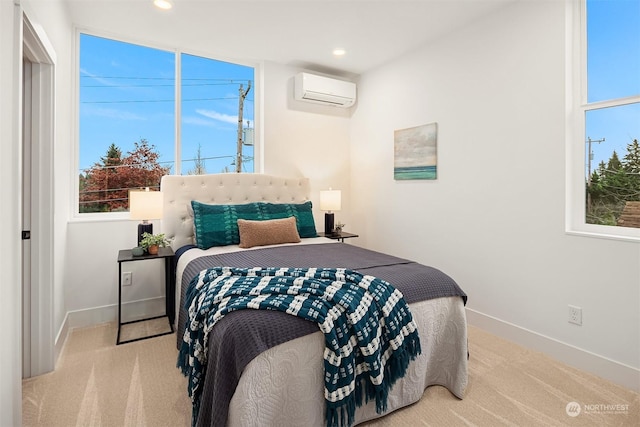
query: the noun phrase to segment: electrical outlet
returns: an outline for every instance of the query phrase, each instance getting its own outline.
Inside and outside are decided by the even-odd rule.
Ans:
[[[569,305],[568,308],[569,308],[568,317],[568,322],[571,323],[578,325],[582,325],[582,308],[580,307]]]
[[[122,285],[125,286],[131,286],[132,284],[132,273],[130,272],[126,272],[122,273]]]

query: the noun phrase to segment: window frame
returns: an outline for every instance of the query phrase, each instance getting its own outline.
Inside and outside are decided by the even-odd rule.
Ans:
[[[85,28],[75,27],[74,36],[74,67],[72,83],[73,104],[72,108],[73,120],[73,167],[71,173],[71,177],[73,192],[70,221],[75,222],[114,221],[130,220],[129,212],[113,212],[79,213],[79,181],[78,176],[80,156],[80,87],[80,36],[83,34],[165,51],[175,55],[175,74],[176,82],[181,82],[181,59],[183,54],[191,55],[213,60],[227,62],[253,68],[254,72],[253,88],[254,106],[254,117],[253,121],[254,133],[254,151],[253,155],[254,173],[262,173],[264,166],[263,155],[262,132],[262,63],[258,62],[241,61],[236,58],[226,58],[216,57],[204,52],[159,44],[155,44],[125,36],[121,36]],[[174,163],[173,174],[181,175],[181,84],[175,84],[174,122]]]
[[[587,21],[586,0],[576,0],[566,3],[566,92],[567,117],[566,132],[566,213],[566,233],[579,236],[640,242],[640,229],[626,227],[591,224],[586,222],[585,160],[586,156],[586,115],[588,111],[627,105],[640,102],[640,95],[587,103]]]

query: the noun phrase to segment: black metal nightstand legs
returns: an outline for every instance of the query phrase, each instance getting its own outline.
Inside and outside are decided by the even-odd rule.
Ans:
[[[132,256],[131,250],[120,250],[118,258],[118,325],[116,344],[118,345],[142,340],[170,334],[174,333],[173,325],[175,320],[175,287],[174,264],[174,251],[169,247],[165,248],[161,248],[157,255]],[[127,262],[146,260],[151,259],[164,259],[165,285],[165,314],[157,316],[125,322],[122,322],[122,263]],[[168,320],[170,331],[160,333],[142,337],[135,338],[123,341],[120,339],[122,326],[155,319],[164,318],[165,316]]]

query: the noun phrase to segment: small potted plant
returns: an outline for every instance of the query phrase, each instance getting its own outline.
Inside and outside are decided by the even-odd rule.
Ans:
[[[140,242],[140,246],[147,252],[152,255],[157,254],[159,247],[166,247],[170,242],[170,240],[166,238],[164,233],[156,234],[151,234],[146,232],[142,234],[142,239]]]
[[[335,225],[335,231],[334,229],[335,234],[341,234],[342,232],[343,227],[344,229],[345,224],[338,221]]]

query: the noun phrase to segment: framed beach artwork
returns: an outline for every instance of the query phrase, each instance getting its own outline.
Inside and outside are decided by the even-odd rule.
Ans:
[[[394,180],[435,180],[437,177],[437,122],[425,125],[404,129],[394,131]]]

